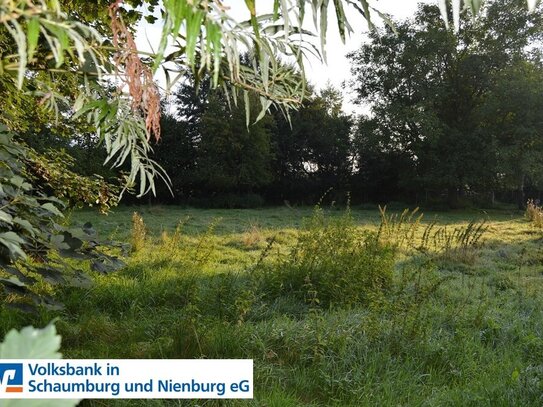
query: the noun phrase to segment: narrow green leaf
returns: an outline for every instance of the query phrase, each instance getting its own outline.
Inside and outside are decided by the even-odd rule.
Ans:
[[[466,4],[467,8],[469,8],[471,12],[473,17],[475,17],[478,13],[482,4],[482,0],[464,0],[465,4]]]
[[[274,21],[278,19],[279,17],[279,7],[280,1],[278,0],[274,0],[273,15],[273,19]]]
[[[305,15],[305,11],[306,1],[304,0],[298,0],[298,23],[301,28],[302,26],[304,21]]]
[[[21,89],[24,81],[24,77],[26,72],[27,60],[27,53],[26,36],[20,25],[16,20],[11,20],[11,25],[5,22],[4,25],[14,40],[17,46],[17,53],[19,58],[18,69],[17,85],[19,89]]]
[[[452,4],[453,18],[454,28],[455,32],[458,32],[460,28],[460,18],[461,4],[461,0],[452,0]]]
[[[334,4],[335,8],[338,27],[340,35],[340,37],[343,43],[345,43],[345,34],[346,18],[345,14],[341,0],[334,0]]]
[[[281,2],[282,15],[283,19],[285,35],[285,40],[288,41],[288,37],[290,33],[290,30],[289,9],[288,5],[287,0],[280,0]]]
[[[327,22],[328,24],[327,13],[329,0],[321,0],[320,15],[320,34],[321,48],[324,61],[326,61],[327,56],[326,55],[326,44]]]
[[[256,16],[256,7],[255,0],[245,0],[245,3],[249,11],[251,16]]]
[[[383,13],[377,9],[373,8],[371,8],[372,10],[376,12],[379,16],[392,30],[395,34],[398,34],[398,31],[396,26],[392,20],[389,16],[389,15]]]
[[[447,0],[439,0],[439,7],[442,18],[444,21],[447,29],[449,28],[449,24],[447,6]]]
[[[243,93],[246,117],[246,124],[247,128],[249,128],[250,122],[250,106],[249,93],[246,91],[243,92]]]
[[[368,24],[368,28],[371,30],[373,30],[375,28],[372,22],[370,12],[370,7],[367,1],[368,0],[361,0],[362,5],[364,12],[365,18]]]
[[[35,17],[29,20],[27,24],[27,38],[28,50],[27,52],[28,56],[28,60],[32,60],[35,50],[37,46],[39,37],[40,27],[39,18]]]

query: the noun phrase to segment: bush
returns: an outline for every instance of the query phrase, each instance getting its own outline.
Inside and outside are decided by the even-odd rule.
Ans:
[[[296,246],[277,263],[265,270],[263,287],[272,292],[291,293],[308,302],[310,306],[348,306],[360,303],[365,303],[375,296],[380,295],[392,285],[395,251],[392,246],[382,243],[377,234],[357,229],[348,209],[342,216],[326,218],[321,207],[317,207],[298,238]]]

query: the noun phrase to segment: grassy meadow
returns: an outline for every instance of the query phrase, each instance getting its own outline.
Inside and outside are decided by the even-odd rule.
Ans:
[[[543,232],[525,219],[524,214],[513,210],[425,213],[422,219],[415,215],[388,212],[383,223],[379,210],[290,208],[286,207],[254,210],[204,210],[160,206],[152,207],[119,207],[106,217],[90,211],[75,211],[68,220],[74,224],[90,221],[103,237],[133,243],[124,270],[106,276],[89,271],[95,281],[90,288],[42,287],[64,303],[66,310],[30,315],[2,308],[0,323],[1,331],[30,324],[42,327],[54,318],[63,339],[62,352],[66,358],[253,358],[255,369],[255,399],[251,401],[84,401],[82,405],[122,405],[384,406],[541,406],[543,402]],[[142,220],[133,221],[133,211],[138,210]]]

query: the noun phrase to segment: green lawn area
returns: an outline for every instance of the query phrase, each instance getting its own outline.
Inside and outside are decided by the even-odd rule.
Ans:
[[[326,209],[322,223],[303,221],[312,217],[312,208],[275,208],[252,210],[205,210],[160,206],[152,207],[120,207],[105,217],[90,211],[75,211],[69,221],[75,224],[91,221],[103,237],[130,242],[133,211],[139,211],[148,229],[143,248],[126,258],[127,268],[107,276],[89,272],[95,281],[91,288],[44,288],[65,304],[65,310],[32,316],[2,309],[0,322],[1,332],[31,324],[42,327],[54,318],[63,338],[62,349],[65,358],[253,358],[255,369],[255,399],[251,401],[194,402],[162,401],[86,401],[81,405],[388,406],[537,406],[543,405],[543,231],[535,229],[517,210],[426,213],[422,222],[391,223],[377,238],[362,231],[378,232],[381,219],[377,210],[352,210],[352,220],[340,209]],[[486,219],[486,230],[478,242],[464,245],[444,243],[456,228],[464,232],[471,220]],[[304,239],[299,239],[300,229],[306,230]],[[446,227],[440,238],[434,232]],[[430,237],[423,245],[425,229]]]

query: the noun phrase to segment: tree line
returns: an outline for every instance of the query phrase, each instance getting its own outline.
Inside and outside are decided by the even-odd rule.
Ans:
[[[460,32],[455,33],[445,28],[438,6],[420,5],[414,17],[371,32],[368,40],[349,56],[352,76],[345,84],[351,89],[354,102],[372,108],[368,115],[347,115],[342,110],[342,92],[328,85],[311,91],[299,108],[286,116],[282,111],[271,108],[263,119],[253,123],[260,110],[257,94],[233,100],[205,80],[197,83],[187,76],[163,108],[161,139],[154,147],[154,158],[170,175],[173,194],[163,185],[157,185],[156,202],[181,203],[200,206],[247,207],[281,203],[314,204],[328,189],[333,200],[345,200],[348,194],[354,203],[400,201],[426,206],[492,205],[498,200],[524,205],[528,198],[539,198],[543,179],[543,70],[541,54],[542,19],[540,13],[526,14],[524,1],[490,1],[476,20],[465,11]],[[89,136],[63,141],[64,147],[78,157],[79,171],[110,176],[114,174],[100,168],[101,147]],[[247,127],[247,113],[252,123]]]

